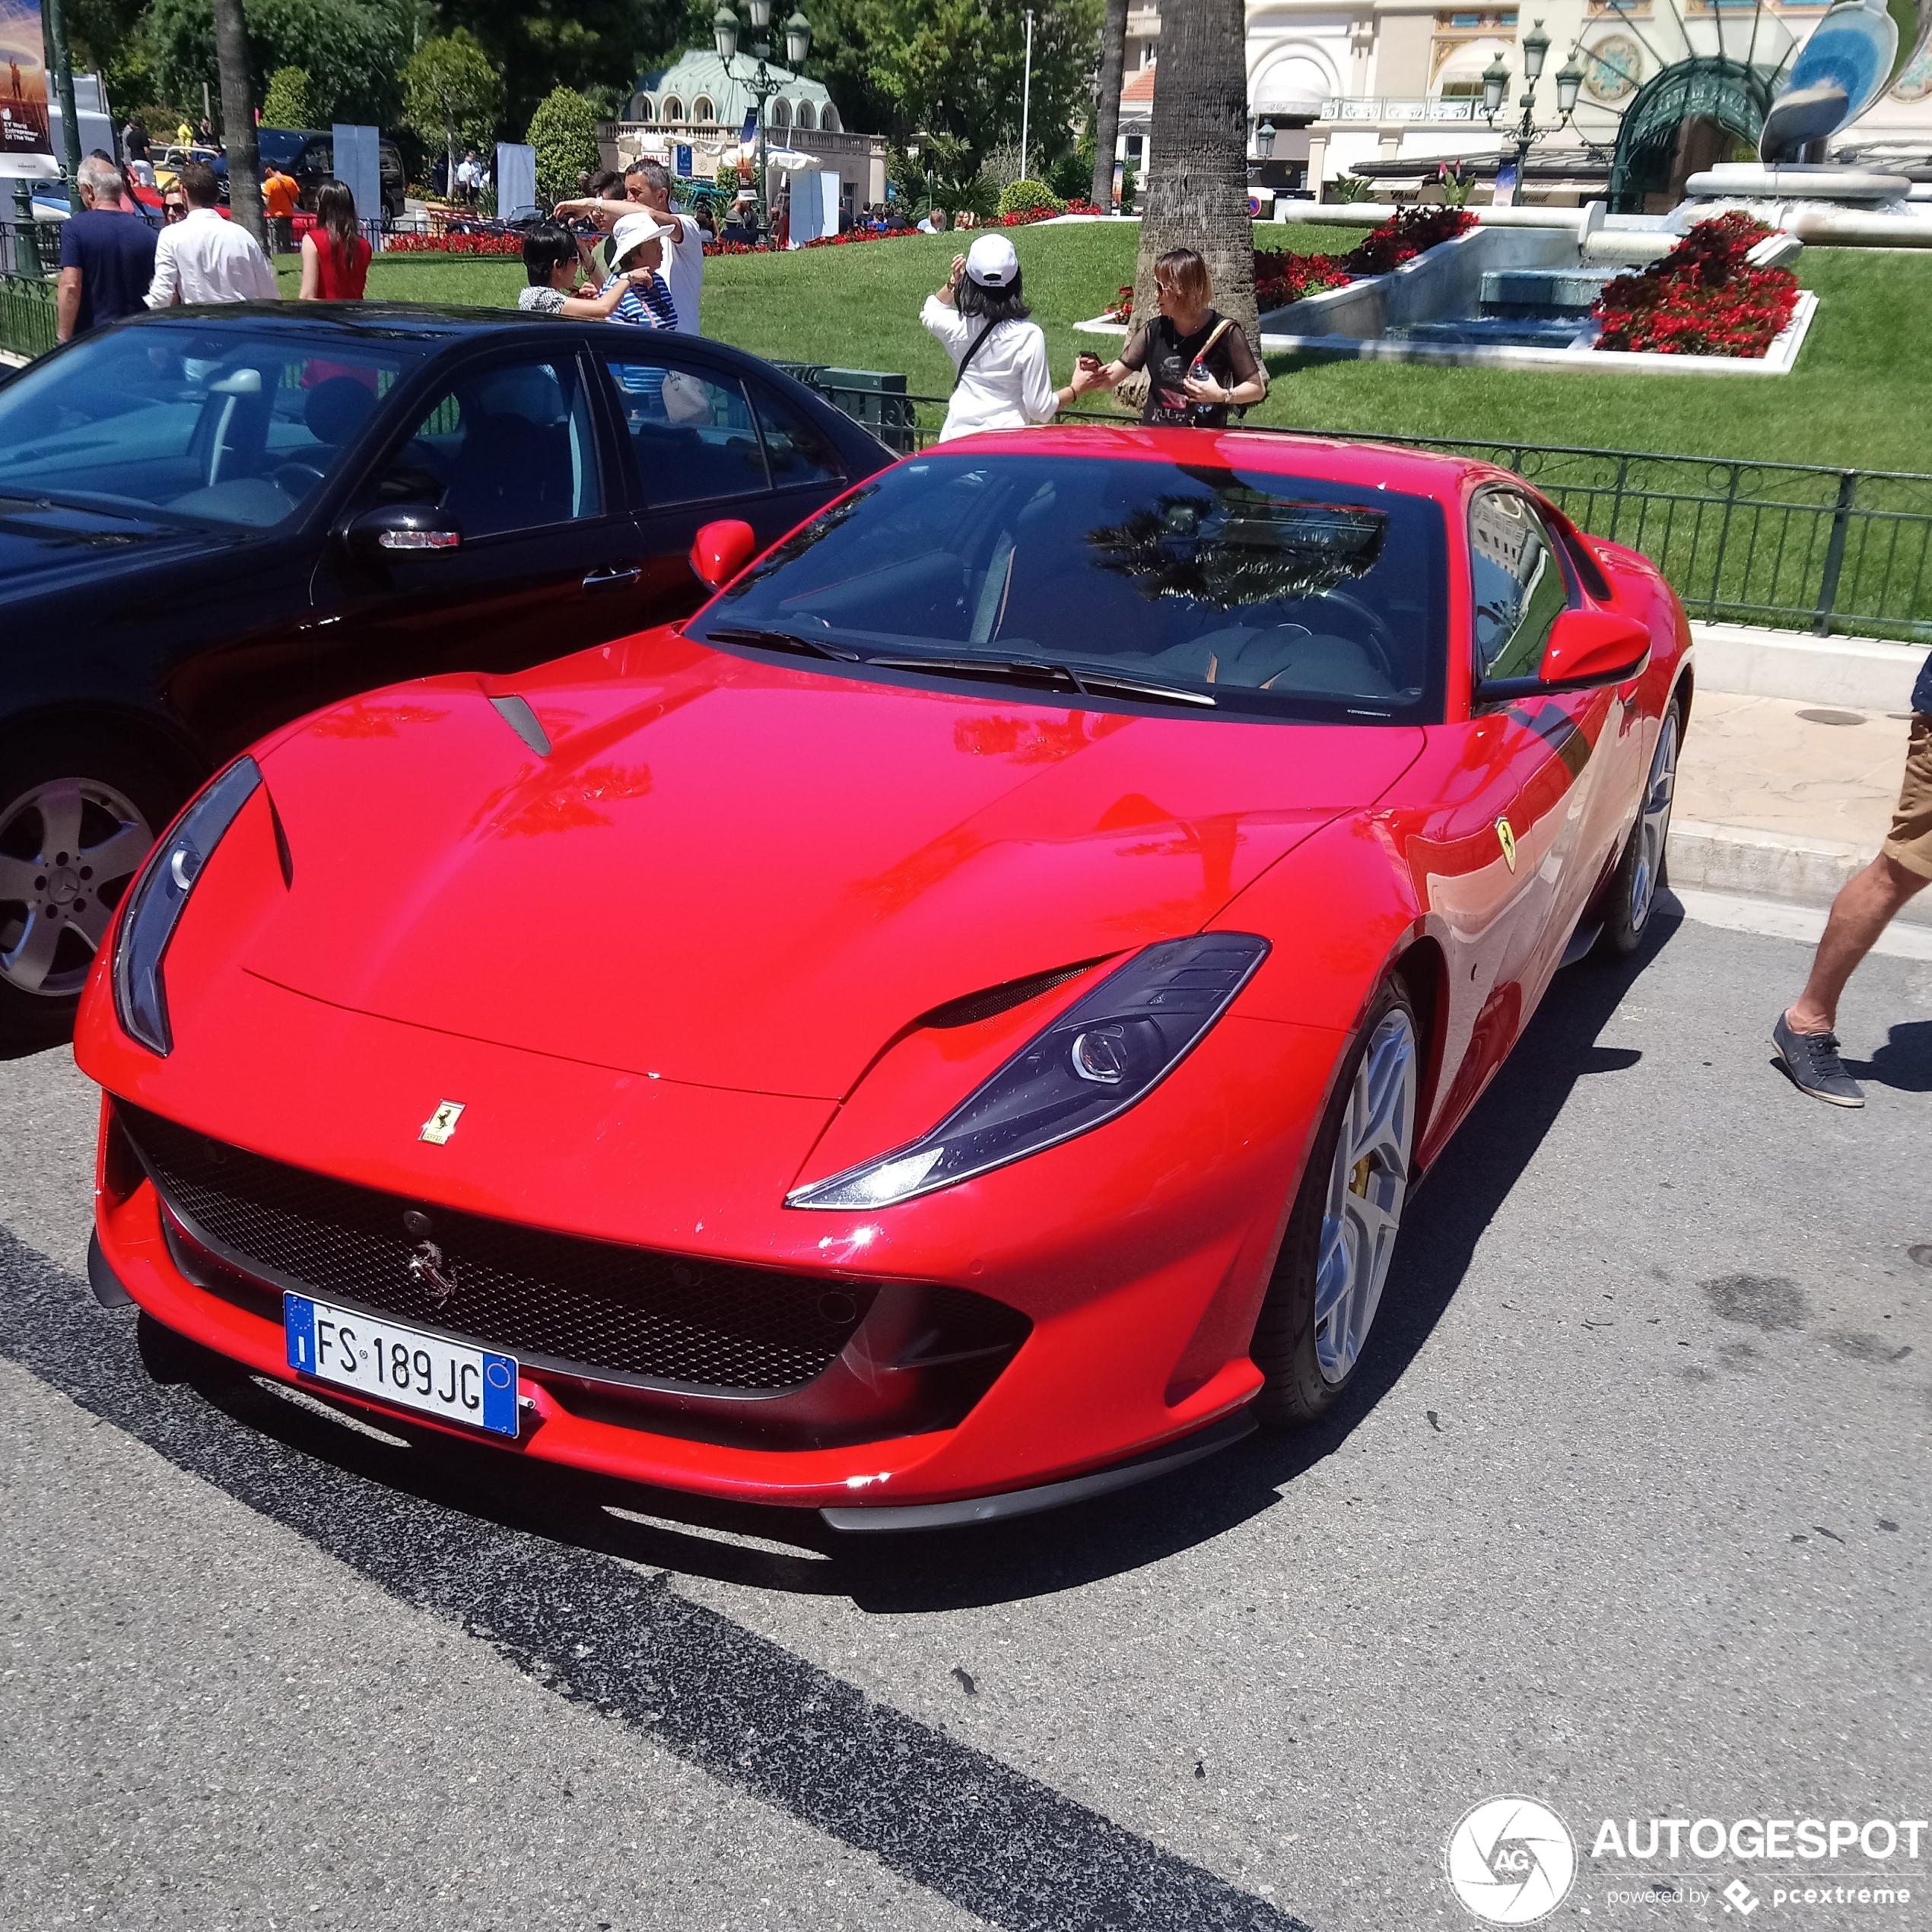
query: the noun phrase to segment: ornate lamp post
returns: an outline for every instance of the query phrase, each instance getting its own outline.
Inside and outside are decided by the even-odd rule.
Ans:
[[[1533,144],[1560,130],[1571,120],[1584,76],[1573,52],[1555,77],[1559,118],[1555,122],[1539,126],[1534,117],[1535,94],[1552,43],[1539,18],[1520,41],[1526,85],[1517,101],[1523,111],[1514,131],[1518,185],[1524,183],[1528,157]],[[1482,75],[1482,107],[1486,119],[1492,129],[1509,86],[1510,73],[1499,54]]]
[[[756,37],[750,50],[757,65],[749,75],[739,73],[734,67],[740,32],[739,18],[726,0],[713,16],[714,41],[727,76],[740,82],[755,100],[757,114],[755,180],[760,204],[764,203],[765,103],[784,84],[771,74],[767,65],[772,53],[768,37],[774,0],[745,0],[751,27]],[[783,22],[786,58],[794,71],[808,56],[812,32],[812,25],[801,8]]]
[[[1256,131],[1255,149],[1257,158],[1265,160],[1273,157],[1278,132],[1271,119],[1263,119]]]

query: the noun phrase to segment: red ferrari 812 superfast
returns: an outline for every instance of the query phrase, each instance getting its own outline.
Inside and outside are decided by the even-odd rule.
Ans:
[[[1659,877],[1692,671],[1683,610],[1644,556],[1587,538],[1517,477],[1463,460],[1270,434],[1070,427],[959,440],[879,473],[752,562],[746,526],[707,526],[693,562],[721,591],[694,618],[509,678],[439,676],[336,704],[273,735],[217,776],[179,816],[121,905],[83,1006],[77,1053],[103,1092],[94,1281],[199,1349],[376,1412],[619,1479],[825,1513],[851,1530],[974,1521],[1098,1492],[1204,1454],[1255,1425],[1308,1421],[1335,1403],[1370,1345],[1409,1193],[1511,1050],[1566,953],[1638,942]]]

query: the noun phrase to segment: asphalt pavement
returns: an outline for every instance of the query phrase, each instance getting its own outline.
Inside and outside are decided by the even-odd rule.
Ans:
[[[841,1541],[810,1520],[573,1481],[485,1450],[410,1444],[262,1388],[157,1385],[143,1368],[134,1316],[96,1308],[84,1279],[96,1097],[62,1052],[0,1068],[0,1923],[38,1927],[638,1927],[1377,1928],[1475,1924],[1445,1878],[1444,1845],[1470,1807],[1505,1793],[1549,1805],[1576,1837],[1578,1876],[1548,1924],[1832,1926],[1932,1925],[1932,1851],[1822,1861],[1592,1857],[1604,1820],[1926,1818],[1932,1308],[1932,961],[1876,956],[1854,980],[1842,1028],[1870,1104],[1848,1113],[1801,1099],[1771,1067],[1768,1028],[1803,973],[1803,944],[1662,913],[1645,956],[1569,971],[1411,1209],[1363,1378],[1318,1432],[1250,1442],[1149,1487],[1055,1516],[949,1536]],[[1782,1905],[1774,1887],[1848,1883],[1852,1902]],[[1909,1905],[1857,1902],[1857,1885],[1916,1889]],[[1756,1903],[1734,1919],[1722,1888],[1742,1879]]]

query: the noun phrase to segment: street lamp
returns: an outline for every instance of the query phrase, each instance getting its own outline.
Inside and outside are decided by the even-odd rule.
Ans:
[[[748,76],[734,69],[742,26],[736,14],[726,0],[713,15],[714,42],[727,77],[738,81],[754,98],[756,113],[755,176],[759,199],[763,203],[765,103],[784,85],[767,66],[772,52],[768,38],[774,0],[745,0],[754,39],[750,51],[757,66]],[[786,52],[794,67],[807,56],[812,33],[812,24],[800,8],[783,22]]]
[[[1517,100],[1524,112],[1514,129],[1518,185],[1524,185],[1527,161],[1532,145],[1567,125],[1573,116],[1583,76],[1573,52],[1555,78],[1559,118],[1553,123],[1539,126],[1534,118],[1535,92],[1552,43],[1539,18],[1520,41],[1526,87]],[[1485,119],[1493,129],[1509,84],[1509,73],[1499,53],[1482,75],[1482,101]]]
[[[1256,148],[1257,157],[1263,160],[1272,159],[1277,136],[1277,130],[1270,119],[1263,119],[1256,130]]]

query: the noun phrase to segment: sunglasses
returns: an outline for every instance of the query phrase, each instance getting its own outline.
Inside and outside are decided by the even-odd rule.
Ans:
[[[167,201],[164,202],[164,218],[170,221],[185,218],[189,209],[185,202]]]

